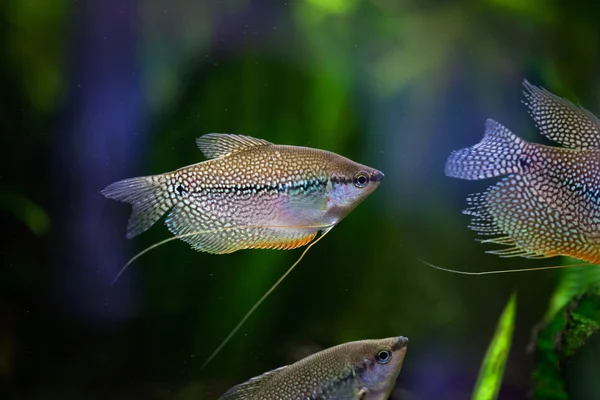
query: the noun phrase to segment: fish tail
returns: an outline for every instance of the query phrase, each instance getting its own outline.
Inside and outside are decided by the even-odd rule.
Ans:
[[[493,119],[487,119],[485,126],[485,135],[479,143],[473,146],[452,152],[445,165],[445,174],[450,177],[471,180],[476,180],[495,177],[512,173],[517,173],[521,171],[521,156],[528,143],[515,135],[508,129]]]
[[[151,176],[131,178],[119,181],[111,184],[101,191],[104,196],[108,198],[132,204],[133,208],[132,214],[129,220],[126,237],[132,238],[148,229],[172,207],[172,203],[168,195],[167,185],[167,181],[164,175]]]

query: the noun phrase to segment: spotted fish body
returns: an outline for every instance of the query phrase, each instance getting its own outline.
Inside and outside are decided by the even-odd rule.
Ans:
[[[400,337],[377,340],[367,340],[347,343],[333,347],[312,355],[288,366],[280,368],[257,377],[230,389],[218,400],[384,400],[388,398],[400,371],[406,352],[408,339]]]
[[[166,224],[171,232],[190,244],[195,249],[217,254],[222,254],[250,248],[293,249],[304,245],[313,240],[319,231],[326,231],[336,224],[378,187],[383,173],[328,151],[296,146],[276,145],[264,140],[238,135],[213,133],[202,136],[197,140],[197,145],[208,160],[164,174],[128,179],[111,184],[102,192],[106,197],[131,203],[134,209],[128,226],[127,237],[131,238],[145,231],[167,212]]]
[[[570,256],[594,263],[600,263],[600,121],[590,112],[529,83],[524,80],[526,104],[541,134],[564,147],[552,147],[523,141],[496,121],[488,120],[484,137],[477,145],[453,152],[446,163],[446,176],[472,180],[489,178],[506,175],[502,180],[483,193],[472,195],[467,199],[471,206],[463,212],[473,217],[470,227],[481,234],[495,236],[483,242],[507,245],[511,247],[489,252],[505,257],[520,256],[531,258],[543,258],[561,255]]]

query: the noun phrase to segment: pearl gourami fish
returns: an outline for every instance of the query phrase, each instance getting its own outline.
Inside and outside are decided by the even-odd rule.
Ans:
[[[377,340],[368,340],[345,343],[314,354],[288,366],[280,368],[251,379],[230,389],[218,400],[384,400],[388,399],[400,371],[406,353],[408,340],[404,336]]]
[[[241,135],[210,133],[197,138],[197,145],[208,160],[163,174],[126,179],[110,185],[101,192],[105,197],[133,204],[133,210],[127,227],[127,237],[131,238],[147,230],[166,213],[166,226],[175,236],[153,245],[134,256],[120,271],[115,281],[131,262],[146,252],[170,240],[181,239],[197,250],[215,254],[225,254],[244,249],[293,249],[310,244],[299,258],[250,310],[210,357],[207,362],[223,347],[250,315],[296,266],[309,249],[377,188],[384,176],[382,172],[328,151],[304,147],[274,144],[264,140]],[[314,240],[320,231],[322,236]]]
[[[306,245],[314,239],[319,231],[324,231],[333,227],[379,186],[384,173],[328,151],[296,146],[276,145],[265,140],[239,135],[211,133],[197,138],[197,145],[208,160],[164,174],[126,179],[110,185],[101,192],[108,198],[131,203],[133,207],[127,230],[127,237],[131,238],[147,230],[167,212],[166,225],[172,233],[198,250],[216,254],[224,254],[243,249],[261,248],[268,249],[292,249]]]
[[[469,208],[462,212],[473,217],[470,228],[482,235],[488,235],[492,237],[482,242],[510,246],[506,248],[487,252],[504,257],[544,258],[562,255],[576,258],[595,264],[600,263],[600,121],[590,112],[541,88],[532,85],[524,80],[525,103],[540,133],[562,147],[548,146],[525,141],[494,120],[487,119],[484,138],[476,145],[453,152],[448,158],[445,168],[445,175],[461,179],[474,180],[505,176],[502,180],[485,191],[468,197]]]

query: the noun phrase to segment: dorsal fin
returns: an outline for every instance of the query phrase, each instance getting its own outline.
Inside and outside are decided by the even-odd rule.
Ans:
[[[236,152],[248,149],[257,146],[271,145],[272,143],[265,140],[242,135],[218,133],[210,133],[199,137],[195,142],[207,159],[213,159],[226,156]]]
[[[265,373],[256,377],[252,378],[245,382],[231,388],[217,400],[242,400],[253,399],[256,392],[262,388],[265,384],[282,370],[286,368],[286,366],[284,366]]]
[[[445,174],[450,177],[471,180],[483,179],[520,172],[519,158],[528,144],[516,136],[507,128],[492,119],[488,119],[485,124],[485,134],[479,143],[473,146],[452,152],[445,165]]]
[[[567,100],[553,94],[542,88],[537,87],[524,80],[523,84],[525,88],[523,92],[526,98],[524,102],[529,109],[529,113],[533,119],[541,134],[554,141],[568,148],[579,149],[595,149],[600,148],[600,120],[587,110],[577,106]]]

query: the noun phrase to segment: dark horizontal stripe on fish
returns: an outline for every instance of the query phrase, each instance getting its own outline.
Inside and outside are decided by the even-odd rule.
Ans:
[[[588,199],[594,203],[600,203],[600,180],[592,181],[589,179],[580,181],[571,177],[565,178],[545,172],[540,172],[539,174],[559,187],[564,186],[575,195],[580,195]]]
[[[332,183],[337,184],[350,184],[354,182],[354,178],[349,178],[341,176],[332,176],[330,179]]]
[[[322,180],[312,180],[274,185],[262,185],[258,186],[248,185],[243,186],[239,185],[229,186],[201,186],[193,189],[192,193],[200,193],[205,191],[213,193],[240,194],[266,192],[271,193],[292,192],[301,190],[302,191],[307,191],[324,187],[327,183],[326,179]],[[188,192],[186,186],[182,184],[176,184],[176,192],[181,195]]]

